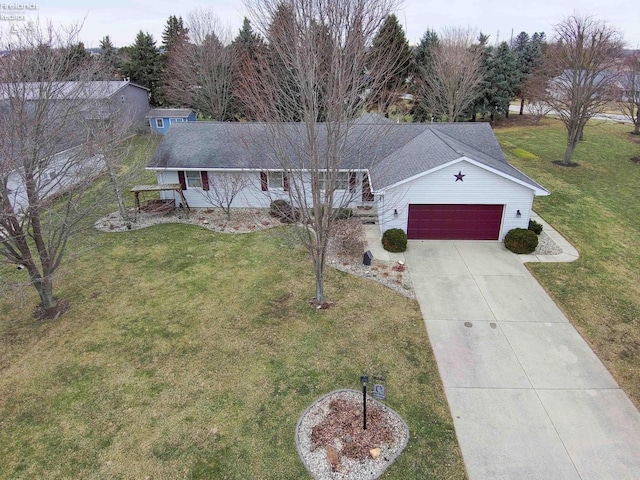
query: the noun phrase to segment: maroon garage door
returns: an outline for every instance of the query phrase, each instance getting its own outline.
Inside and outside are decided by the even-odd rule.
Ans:
[[[446,239],[469,240],[498,240],[503,210],[503,205],[429,205],[410,204],[409,209],[407,234],[409,239]]]

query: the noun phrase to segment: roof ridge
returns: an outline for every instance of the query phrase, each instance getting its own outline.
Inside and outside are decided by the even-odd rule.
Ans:
[[[449,147],[453,151],[458,154],[462,155],[466,155],[465,151],[460,151],[451,144],[452,143],[458,144],[458,146],[461,145],[472,148],[468,145],[464,143],[459,141],[452,137],[440,131],[436,128],[430,128],[429,130]]]

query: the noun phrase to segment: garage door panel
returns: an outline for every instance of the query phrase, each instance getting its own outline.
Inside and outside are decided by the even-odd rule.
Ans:
[[[428,205],[412,204],[409,207],[409,213],[407,233],[409,239],[461,239],[484,240],[495,240],[499,238],[500,227],[502,219],[503,205],[475,205],[471,204],[457,205],[440,205],[432,204]]]

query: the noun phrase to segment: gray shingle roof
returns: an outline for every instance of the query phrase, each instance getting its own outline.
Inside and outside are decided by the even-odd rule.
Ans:
[[[153,108],[155,109],[150,109],[145,118],[170,118],[168,117],[177,118],[186,118],[194,111],[190,109],[164,108]]]
[[[339,167],[343,169],[369,169],[371,177],[372,187],[377,191],[465,156],[537,189],[545,189],[508,163],[490,126],[485,123],[412,123],[396,124],[385,119],[376,122],[374,117],[368,117],[366,122],[357,122],[351,126],[346,139],[346,154]],[[305,147],[306,130],[304,124],[227,123],[223,122],[188,122],[173,124],[150,161],[149,168],[190,169],[282,169],[282,158],[288,158],[287,168],[308,168],[309,149]],[[325,124],[318,124],[318,142],[321,158],[327,132]]]
[[[126,80],[122,81],[96,81],[78,82],[72,81],[39,83],[41,82],[30,82],[11,84],[0,84],[0,98],[6,99],[18,92],[27,100],[36,100],[46,95],[53,99],[63,99],[74,98],[91,99],[95,100],[102,99],[108,99],[121,89],[129,85],[146,90],[150,90],[149,89],[132,83]]]

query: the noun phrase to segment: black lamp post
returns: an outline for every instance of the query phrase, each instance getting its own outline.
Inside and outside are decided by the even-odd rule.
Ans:
[[[363,391],[363,429],[365,430],[367,429],[366,422],[366,389],[368,381],[368,376],[361,376],[360,379],[362,385]]]

